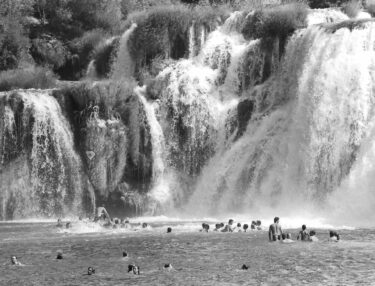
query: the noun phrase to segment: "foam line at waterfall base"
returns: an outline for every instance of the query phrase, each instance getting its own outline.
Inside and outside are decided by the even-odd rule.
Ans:
[[[116,229],[103,227],[100,224],[89,221],[84,221],[72,220],[70,229],[56,229],[54,225],[50,227],[52,232],[71,234],[98,233],[115,234],[122,234],[122,233],[138,235],[139,233],[148,234],[157,233],[162,234],[166,233],[167,227],[172,227],[172,233],[185,233],[198,232],[201,228],[203,223],[208,223],[213,231],[215,223],[227,223],[229,219],[233,219],[235,223],[247,224],[250,225],[253,220],[261,220],[263,230],[268,232],[268,227],[273,221],[273,217],[268,217],[264,218],[253,215],[227,215],[227,216],[211,218],[207,217],[203,218],[173,217],[163,216],[141,217],[129,218],[130,222],[131,228],[118,228]],[[307,225],[310,229],[316,229],[327,230],[332,229],[353,230],[356,228],[352,226],[336,224],[336,225],[329,223],[329,221],[320,217],[310,218],[312,217],[289,217],[280,216],[281,222],[283,229],[299,229],[303,224]],[[147,223],[148,227],[143,229],[141,223]]]

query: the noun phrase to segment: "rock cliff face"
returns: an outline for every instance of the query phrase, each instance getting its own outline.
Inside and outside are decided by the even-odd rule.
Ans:
[[[121,84],[112,82],[97,82],[83,84],[55,91],[54,95],[63,107],[66,115],[70,120],[74,130],[76,144],[85,166],[86,172],[95,191],[97,201],[97,205],[105,205],[114,214],[133,214],[142,210],[145,201],[144,197],[148,191],[152,175],[152,148],[150,138],[150,128],[148,124],[144,109],[138,98],[133,92],[134,85]]]

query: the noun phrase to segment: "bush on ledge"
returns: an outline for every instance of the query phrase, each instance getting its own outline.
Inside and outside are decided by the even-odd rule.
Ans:
[[[266,8],[261,10],[255,11],[253,15],[248,17],[244,25],[242,32],[245,38],[260,38],[264,39],[269,38],[274,38],[278,37],[282,39],[288,36],[298,29],[306,26],[306,20],[308,13],[308,6],[302,3],[292,3]]]
[[[51,88],[55,86],[56,82],[56,79],[53,73],[48,69],[44,67],[35,67],[33,66],[28,68],[22,69],[17,69],[0,72],[0,91],[8,91],[14,89],[28,89],[32,88],[41,89]]]

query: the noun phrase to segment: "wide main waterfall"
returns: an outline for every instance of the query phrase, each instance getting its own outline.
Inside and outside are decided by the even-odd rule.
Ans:
[[[94,206],[103,205],[115,216],[150,214],[180,215],[190,217],[224,216],[231,214],[262,217],[299,215],[326,217],[335,222],[361,225],[370,224],[372,208],[375,204],[375,194],[372,190],[375,153],[374,99],[375,83],[375,23],[370,19],[349,20],[347,16],[336,10],[310,10],[306,27],[299,29],[286,39],[275,36],[271,39],[245,39],[241,31],[244,21],[255,17],[255,13],[234,12],[225,21],[217,20],[214,27],[192,20],[181,35],[163,33],[158,52],[142,46],[142,37],[136,37],[146,22],[133,23],[121,38],[115,37],[103,41],[111,61],[107,73],[96,73],[102,61],[93,58],[88,73],[103,80],[94,82],[89,80],[76,87],[52,91],[22,90],[0,94],[0,220],[40,215],[47,216],[90,214]]]
[[[353,216],[365,223],[374,203],[374,196],[371,187],[373,149],[374,83],[375,60],[374,46],[375,26],[373,22],[361,23],[360,28],[351,31],[347,28],[339,29],[334,25],[313,26],[297,33],[290,39],[280,69],[269,81],[255,89],[253,97],[257,107],[244,135],[222,152],[218,152],[205,167],[198,181],[199,182],[188,206],[188,210],[200,214],[219,213],[254,213],[269,217],[276,212],[285,214],[306,213],[313,213],[324,216],[326,212],[334,216],[338,211],[343,221]],[[357,207],[364,216],[355,217]],[[342,217],[348,209],[347,216]]]

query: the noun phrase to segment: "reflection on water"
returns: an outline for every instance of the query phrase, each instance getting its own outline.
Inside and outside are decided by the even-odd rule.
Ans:
[[[374,282],[375,255],[375,230],[364,229],[350,230],[341,230],[342,241],[338,243],[328,242],[328,231],[323,229],[317,230],[320,243],[297,242],[292,244],[269,243],[266,231],[255,231],[244,233],[219,233],[215,232],[203,233],[199,232],[200,222],[175,222],[160,222],[151,223],[152,229],[135,231],[123,230],[109,230],[100,232],[82,233],[74,232],[77,222],[70,232],[58,231],[52,223],[0,223],[0,285],[240,285],[351,285],[355,283],[369,285]],[[127,274],[127,265],[133,262],[140,266],[141,276]],[[11,255],[15,255],[27,266],[17,267],[7,265]],[[88,265],[96,268],[96,274],[92,276],[85,275]],[[63,250],[64,260],[55,260],[57,250]],[[172,263],[173,269],[169,271],[162,269],[165,263]],[[249,270],[244,271],[239,270],[243,264],[249,265]],[[122,258],[122,250],[128,251],[129,258]],[[290,229],[294,240],[299,230]],[[172,226],[173,231],[170,235],[166,233],[167,226]]]

